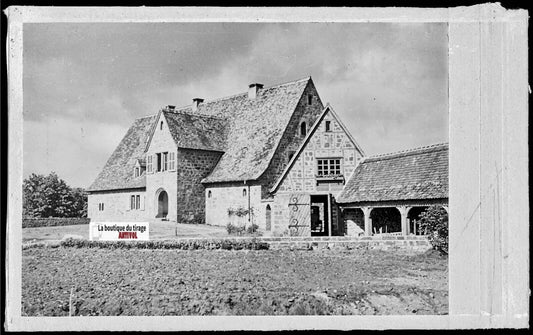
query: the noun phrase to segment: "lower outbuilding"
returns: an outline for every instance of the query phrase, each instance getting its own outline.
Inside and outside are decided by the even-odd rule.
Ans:
[[[367,157],[361,161],[336,199],[344,219],[346,235],[363,235],[370,236],[383,233],[403,235],[413,234],[418,235],[426,235],[419,225],[420,214],[430,206],[441,206],[448,212],[448,143],[443,143],[394,153]]]

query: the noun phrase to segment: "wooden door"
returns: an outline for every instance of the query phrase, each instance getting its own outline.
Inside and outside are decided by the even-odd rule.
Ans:
[[[290,236],[311,236],[311,228],[310,195],[303,193],[296,193],[290,195],[289,202],[289,228]]]

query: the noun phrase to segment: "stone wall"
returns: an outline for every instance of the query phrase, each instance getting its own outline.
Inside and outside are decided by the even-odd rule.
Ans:
[[[223,183],[219,184],[206,185],[205,192],[205,197],[206,223],[210,225],[225,226],[229,223],[236,224],[250,224],[254,223],[258,225],[261,230],[265,231],[265,213],[266,203],[261,202],[261,185],[246,185],[243,183]],[[228,208],[236,209],[242,208],[246,209],[251,208],[254,215],[247,216],[238,218],[236,215],[228,215]],[[243,194],[246,190],[246,195]]]
[[[148,214],[146,210],[146,191],[138,189],[140,190],[110,191],[92,193],[88,195],[88,216],[92,222],[105,222],[114,221],[118,222],[137,221],[144,221],[148,220]],[[130,205],[131,195],[140,195],[140,209],[131,210]],[[99,204],[103,203],[103,210],[100,211]]]
[[[364,226],[364,214],[362,210],[353,208],[348,208],[344,210],[343,216],[346,228],[346,235],[351,236],[356,236],[360,234],[364,234],[365,227]]]
[[[290,215],[289,210],[290,194],[287,193],[283,194],[277,194],[274,196],[274,200],[271,205],[272,213],[272,234],[276,236],[287,235],[289,228],[289,219]]]
[[[201,184],[201,180],[207,176],[214,168],[222,155],[221,152],[198,150],[184,149],[180,148],[178,152],[177,198],[177,220],[181,223],[197,223],[202,224],[206,223],[206,188]]]
[[[300,132],[300,127],[303,121],[306,123],[307,132],[309,132],[310,127],[314,124],[323,111],[324,107],[316,89],[311,81],[306,87],[291,119],[267,169],[264,174],[260,177],[259,181],[263,186],[262,195],[263,199],[269,197],[269,191],[281,175],[290,160],[289,156],[291,152],[295,152],[299,148],[305,137]],[[312,96],[312,102],[310,106],[308,103],[308,95]]]
[[[258,240],[259,241],[269,243],[270,249],[273,250],[285,249],[292,250],[316,250],[324,249],[335,250],[358,249],[373,249],[390,251],[425,252],[433,248],[428,239],[424,236],[419,236],[412,235],[408,236],[375,236],[353,237],[342,236],[320,237],[265,237]]]

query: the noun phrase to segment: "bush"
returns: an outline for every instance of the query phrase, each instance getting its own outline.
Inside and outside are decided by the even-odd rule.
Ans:
[[[120,249],[166,249],[189,250],[207,249],[208,250],[218,249],[227,250],[268,250],[270,245],[266,242],[259,241],[255,238],[235,240],[231,239],[218,239],[214,240],[210,239],[200,240],[162,240],[140,241],[94,241],[70,238],[60,241],[61,247],[80,248]]]
[[[89,224],[90,220],[89,218],[62,218],[51,217],[47,218],[23,218],[22,223],[22,227],[25,228],[43,227],[60,226],[72,225]]]
[[[253,224],[249,226],[248,226],[247,230],[246,230],[248,234],[253,234],[257,232],[259,227],[257,224]]]
[[[427,229],[428,234],[428,238],[434,249],[435,249],[447,254],[448,252],[448,215],[445,209],[439,206],[431,206],[425,211],[421,213],[420,218],[420,225],[423,229]]]
[[[245,228],[244,226],[238,225],[233,225],[232,223],[228,223],[226,227],[227,231],[229,235],[240,235],[244,232]]]

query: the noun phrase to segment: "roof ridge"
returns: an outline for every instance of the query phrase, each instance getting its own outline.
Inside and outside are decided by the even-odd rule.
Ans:
[[[134,121],[140,120],[153,117],[157,115],[157,113],[156,113],[146,116],[135,118]]]
[[[203,117],[217,119],[222,120],[226,120],[226,118],[220,116],[210,115],[202,113],[194,112],[187,112],[182,110],[176,111],[178,110],[168,110],[162,109],[163,114],[164,113],[177,114],[183,114],[193,116]]]
[[[365,161],[367,161],[371,159],[381,158],[385,159],[390,158],[394,158],[397,156],[412,154],[413,154],[430,149],[438,148],[441,147],[443,148],[448,146],[448,142],[441,142],[443,143],[439,143],[425,146],[408,149],[398,151],[390,153],[380,154],[370,156],[366,157]]]
[[[263,90],[270,89],[296,83],[307,80],[311,80],[311,76],[308,76],[303,78],[278,84],[271,85],[271,86],[264,87]],[[248,93],[246,92],[243,92],[231,95],[212,99],[206,100],[204,100],[203,104],[206,104],[216,102],[223,100],[230,100],[228,99],[234,98],[241,95],[245,95]],[[186,109],[192,106],[192,104],[187,104],[189,105],[185,105],[178,107],[177,107],[173,110],[181,110]]]

